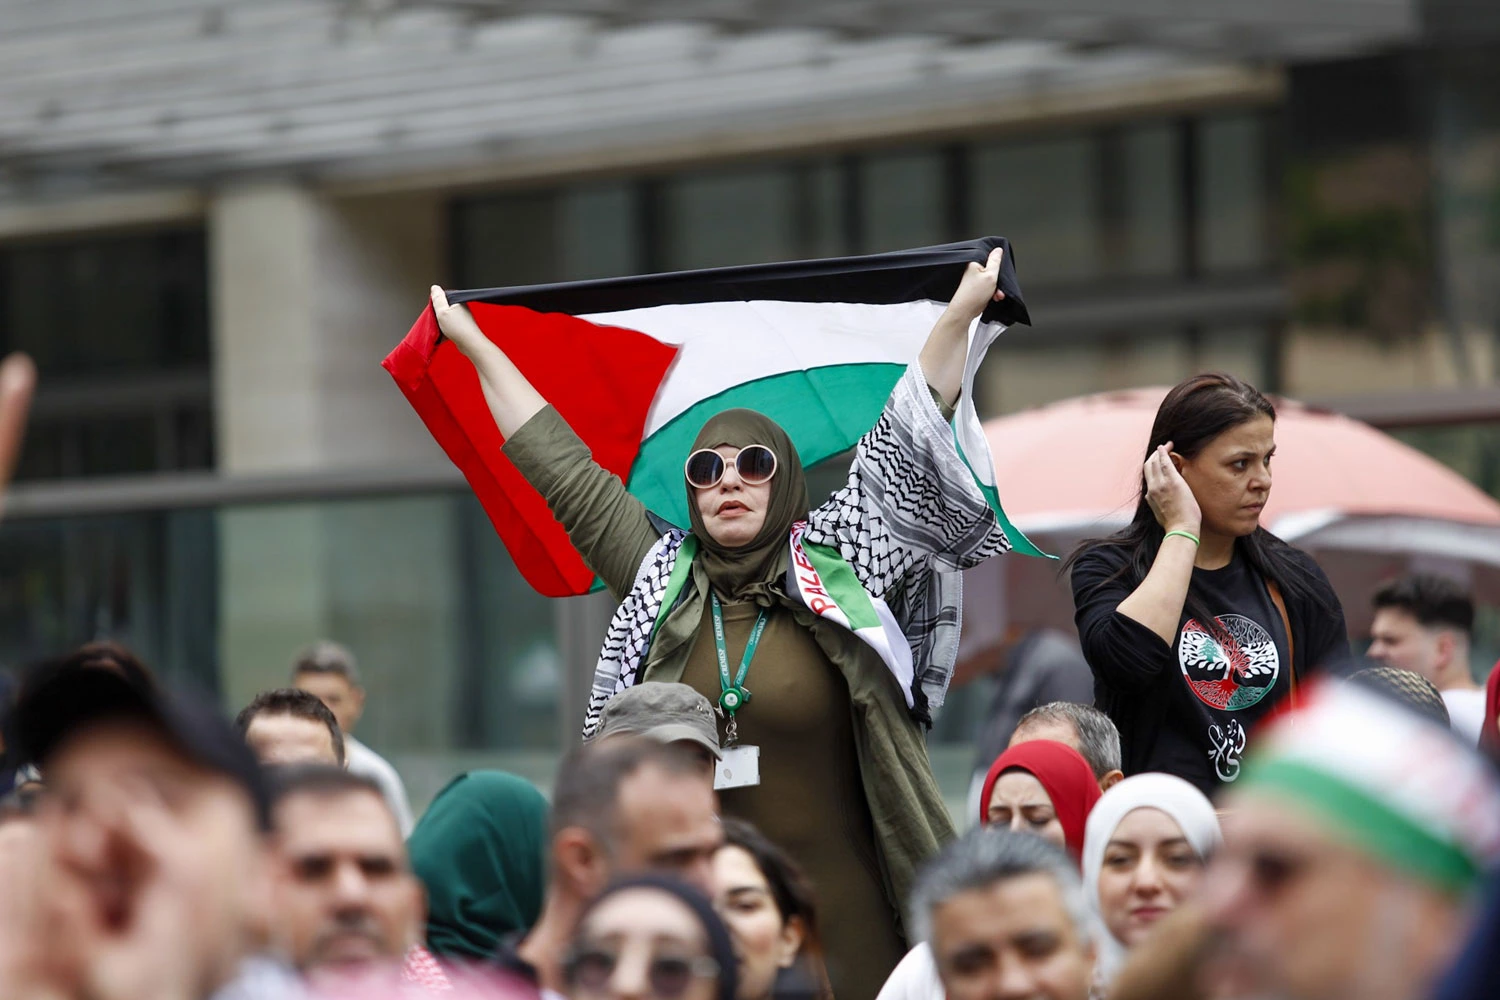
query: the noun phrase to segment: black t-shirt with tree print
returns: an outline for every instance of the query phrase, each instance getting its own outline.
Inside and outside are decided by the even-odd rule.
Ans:
[[[1171,648],[1151,630],[1114,610],[1136,585],[1122,576],[1101,586],[1126,559],[1117,549],[1097,548],[1081,556],[1074,568],[1073,583],[1081,641],[1096,681],[1096,702],[1120,728],[1125,772],[1162,771],[1181,776],[1206,792],[1238,777],[1247,740],[1256,723],[1279,703],[1291,688],[1289,645],[1285,625],[1262,579],[1238,553],[1226,568],[1193,571],[1191,595],[1217,618],[1217,630],[1184,612]]]

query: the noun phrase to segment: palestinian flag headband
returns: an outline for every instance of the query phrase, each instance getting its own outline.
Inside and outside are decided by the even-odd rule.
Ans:
[[[1449,891],[1468,890],[1500,860],[1500,789],[1486,762],[1449,732],[1379,695],[1342,682],[1330,681],[1319,687],[1301,709],[1274,722],[1249,758],[1235,789],[1266,790],[1293,801],[1334,828],[1343,837],[1390,866]]]

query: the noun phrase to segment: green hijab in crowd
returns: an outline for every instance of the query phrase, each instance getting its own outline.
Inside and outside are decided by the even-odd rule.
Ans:
[[[544,898],[548,842],[548,805],[541,792],[525,779],[497,771],[472,771],[455,778],[436,796],[407,840],[413,870],[427,890],[427,947],[436,956],[484,961],[494,955],[503,938],[528,931],[538,918]]]

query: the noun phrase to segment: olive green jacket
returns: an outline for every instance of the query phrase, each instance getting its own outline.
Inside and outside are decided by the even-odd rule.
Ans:
[[[846,628],[813,612],[791,596],[782,603],[798,622],[811,630],[820,648],[839,669],[848,686],[862,782],[874,824],[888,899],[899,921],[917,871],[955,832],[930,766],[921,713],[909,709],[910,698],[875,651]],[[624,601],[642,587],[648,562],[663,543],[663,530],[618,478],[595,463],[587,447],[555,410],[548,406],[508,439],[503,451],[543,497],[588,565],[617,599]],[[651,636],[639,676],[650,681],[680,681],[702,622],[710,588],[701,568],[694,564],[691,583]],[[952,536],[966,551],[945,561],[963,567],[1009,547],[1002,529],[981,522],[985,516],[972,503],[964,509],[974,523],[961,525]],[[952,436],[944,430],[951,414],[931,389],[921,395],[933,401],[922,416],[929,447],[952,449]],[[956,492],[977,491],[971,480],[950,484]],[[904,382],[920,377],[914,365]],[[986,500],[977,503],[994,519]],[[950,480],[953,466],[943,466]]]

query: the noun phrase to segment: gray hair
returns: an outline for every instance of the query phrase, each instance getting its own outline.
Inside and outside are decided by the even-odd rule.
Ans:
[[[1064,851],[1034,835],[991,826],[974,828],[959,839],[949,844],[920,872],[909,901],[909,924],[917,940],[931,943],[932,919],[935,909],[960,893],[984,889],[1000,881],[1035,874],[1046,875],[1054,880],[1080,941],[1087,942],[1092,939],[1092,928],[1077,867]]]
[[[1066,701],[1055,701],[1032,709],[1021,717],[1015,728],[1017,732],[1029,725],[1043,723],[1066,723],[1071,725],[1078,734],[1082,755],[1087,761],[1097,780],[1101,780],[1112,771],[1121,769],[1121,739],[1117,727],[1103,712],[1094,707]]]
[[[313,643],[299,651],[294,661],[291,674],[294,683],[301,673],[328,674],[342,677],[353,687],[362,687],[356,659],[349,648],[327,639]]]

